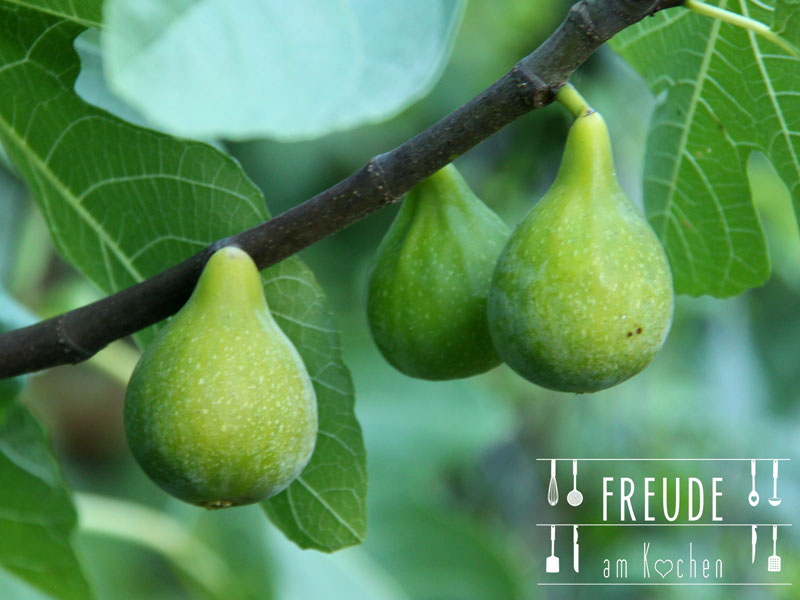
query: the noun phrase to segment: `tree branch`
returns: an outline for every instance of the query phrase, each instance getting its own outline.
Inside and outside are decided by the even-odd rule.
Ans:
[[[394,150],[374,157],[361,169],[334,186],[286,212],[256,227],[213,244],[203,251],[152,278],[91,304],[34,325],[0,335],[0,379],[59,365],[86,360],[109,343],[153,324],[177,312],[189,297],[205,262],[215,249],[234,243],[249,253],[262,270],[359,220],[382,207],[400,200],[409,189],[523,114],[551,103],[556,93],[569,77],[599,46],[621,30],[659,11],[682,4],[683,0],[582,0],[573,5],[564,21],[543,44],[477,97]]]

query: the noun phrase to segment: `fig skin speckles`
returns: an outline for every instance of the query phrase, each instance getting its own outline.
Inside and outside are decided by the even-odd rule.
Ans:
[[[297,350],[273,320],[264,298],[260,275],[251,258],[239,248],[229,247],[217,251],[209,260],[189,301],[158,333],[137,364],[127,390],[124,418],[129,446],[141,467],[164,490],[186,502],[214,509],[258,502],[283,490],[299,475],[313,453],[317,432],[316,398],[310,377]]]
[[[671,272],[662,246],[643,216],[624,194],[615,176],[607,128],[599,112],[577,118],[569,133],[561,168],[554,184],[513,233],[496,264],[487,306],[492,337],[501,357],[522,376],[539,385],[559,391],[594,392],[618,384],[644,369],[663,345],[671,325],[674,303]]]
[[[501,362],[491,342],[486,315],[487,294],[495,262],[510,233],[508,227],[475,196],[454,166],[448,165],[411,190],[380,246],[369,282],[367,316],[373,338],[387,362],[409,376],[431,380],[463,378],[487,371]]]

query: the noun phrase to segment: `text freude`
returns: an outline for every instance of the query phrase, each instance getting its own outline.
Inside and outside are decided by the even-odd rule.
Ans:
[[[616,477],[603,477],[603,521],[607,521],[609,504],[613,498],[618,497],[620,510],[620,521],[638,521],[631,501],[637,493],[634,480],[625,476],[618,480],[618,490],[615,485]],[[688,500],[686,508],[686,518],[690,521],[697,521],[702,518],[706,503],[706,492],[701,479],[691,477],[686,482],[688,489]],[[662,478],[661,496],[664,518],[670,522],[676,521],[681,514],[681,478],[675,477],[674,488],[670,494],[668,478]],[[643,481],[644,509],[644,522],[657,521],[651,514],[651,499],[657,495],[653,490],[656,478],[647,476]],[[717,512],[717,499],[723,495],[718,490],[718,485],[724,480],[720,477],[711,479],[710,498],[712,521],[722,521]]]

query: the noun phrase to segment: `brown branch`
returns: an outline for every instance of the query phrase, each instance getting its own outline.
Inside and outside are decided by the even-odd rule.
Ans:
[[[248,252],[262,270],[342,229],[384,206],[397,201],[412,187],[523,114],[552,102],[558,89],[569,77],[601,44],[626,27],[656,12],[682,4],[682,0],[582,0],[573,5],[563,23],[539,48],[516,64],[507,74],[465,105],[390,152],[374,157],[360,170],[322,193],[259,226],[217,242],[198,254],[152,278],[91,304],[28,327],[0,334],[0,379],[68,363],[76,363],[87,359],[114,340],[130,335],[175,313],[187,301],[202,268],[211,253],[223,245],[236,244]]]

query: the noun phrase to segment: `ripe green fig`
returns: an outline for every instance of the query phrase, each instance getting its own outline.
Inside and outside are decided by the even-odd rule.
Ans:
[[[646,220],[621,189],[615,173],[607,127],[600,113],[592,112],[577,118],[570,129],[559,174],[552,186],[512,234],[497,263],[489,295],[488,312],[492,338],[501,356],[516,372],[536,384],[559,391],[592,392],[607,388],[630,378],[649,364],[664,342],[672,322],[674,300],[671,274],[664,250]]]
[[[315,445],[317,430],[316,396],[308,373],[298,352],[273,319],[266,304],[259,272],[251,258],[238,247],[226,247],[214,253],[207,263],[189,300],[158,334],[144,352],[133,373],[127,390],[124,414],[128,443],[141,468],[163,489],[181,500],[211,509],[254,503],[281,492],[298,476],[310,458]]]
[[[454,166],[448,165],[412,189],[379,247],[375,264],[369,280],[367,311],[372,336],[385,359],[396,368],[409,376],[432,380],[462,378],[487,371],[501,362],[491,342],[486,315],[487,294],[494,264],[510,232],[501,219],[475,196]]]

